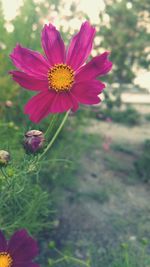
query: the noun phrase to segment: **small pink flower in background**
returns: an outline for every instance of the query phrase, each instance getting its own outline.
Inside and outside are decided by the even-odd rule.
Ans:
[[[103,150],[106,152],[108,152],[110,149],[110,147],[112,143],[112,138],[108,136],[106,136],[105,139],[104,143],[102,145]]]
[[[104,151],[108,152],[110,149],[110,144],[108,143],[103,143],[103,145],[102,146]]]
[[[112,118],[111,117],[107,117],[106,120],[106,122],[111,123],[112,122]]]
[[[37,95],[32,97],[30,101],[26,105],[24,110],[25,114],[29,114],[31,120],[36,123],[40,122],[46,116],[51,113],[61,113],[69,110],[76,111],[78,108],[79,104],[91,105],[99,103],[100,99],[98,95],[102,92],[105,86],[102,82],[97,80],[97,77],[104,75],[110,71],[112,67],[112,63],[108,60],[109,52],[105,52],[100,55],[95,57],[85,65],[83,65],[90,54],[95,34],[95,28],[91,26],[89,22],[85,22],[81,26],[80,30],[72,39],[68,48],[66,49],[60,34],[52,24],[45,25],[42,31],[42,46],[45,53],[45,56],[35,51],[25,48],[18,44],[13,51],[10,56],[14,65],[21,71],[11,71],[13,79],[23,87],[29,90],[38,91]]]

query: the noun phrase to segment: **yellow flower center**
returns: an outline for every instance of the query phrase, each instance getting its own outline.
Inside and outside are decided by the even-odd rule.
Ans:
[[[55,64],[48,72],[48,79],[49,87],[57,92],[69,91],[74,81],[74,72],[71,67],[65,64]]]
[[[0,255],[0,267],[11,267],[12,265],[13,260],[12,259],[9,253],[5,252],[1,252]]]

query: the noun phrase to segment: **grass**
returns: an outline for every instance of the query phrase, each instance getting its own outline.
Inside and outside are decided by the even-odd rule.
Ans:
[[[125,173],[130,172],[128,171],[132,171],[133,165],[132,167],[132,163],[127,161],[127,159],[125,163],[125,155],[122,153],[119,154],[115,153],[113,151],[108,154],[104,155],[104,160],[107,167],[114,171]]]
[[[112,108],[110,108],[102,109],[101,111],[97,111],[96,116],[94,116],[98,119],[107,120],[105,119],[110,118],[115,122],[120,123],[131,127],[137,125],[139,125],[141,122],[141,116],[139,112],[134,108],[131,106],[129,106],[127,105],[125,110],[121,110],[119,107],[119,109],[114,107],[112,102]],[[92,116],[93,118],[93,115]]]
[[[81,249],[79,255],[80,255],[77,259],[76,254],[72,252],[70,248],[66,248],[61,252],[55,247],[56,245],[57,244],[53,243],[53,248],[50,244],[51,253],[51,256],[53,255],[54,257],[49,257],[48,264],[49,267],[54,265],[57,267],[61,267],[59,266],[66,267],[70,266],[75,267],[83,266],[90,267],[97,267],[97,266],[101,267],[105,266],[112,267],[145,267],[149,266],[150,262],[150,257],[147,253],[148,249],[148,240],[147,240],[143,238],[141,241],[136,241],[138,240],[124,242],[112,249],[107,251],[98,249],[92,244],[89,248],[88,252],[85,256],[82,250]]]
[[[1,141],[1,145],[0,149],[8,150],[11,155],[11,161],[5,170],[6,176],[5,178],[3,174],[0,175],[0,187],[3,192],[0,197],[1,201],[0,212],[0,219],[1,229],[5,230],[10,235],[15,229],[23,227],[27,228],[30,232],[36,235],[40,232],[45,231],[53,226],[53,221],[55,221],[56,208],[57,204],[63,200],[63,192],[68,190],[69,191],[76,190],[77,186],[77,182],[76,178],[77,173],[80,168],[80,160],[84,151],[90,148],[91,144],[95,143],[96,137],[92,135],[85,136],[79,124],[78,131],[75,131],[77,122],[75,118],[70,118],[69,121],[68,126],[63,130],[58,139],[48,154],[47,159],[42,162],[42,168],[40,172],[35,172],[33,158],[29,155],[25,155],[25,154],[22,144],[25,131],[24,127],[19,127],[12,121],[7,123],[1,122],[0,129]]]
[[[108,188],[103,188],[96,191],[79,192],[75,192],[75,194],[70,196],[69,197],[69,202],[70,200],[72,204],[74,202],[89,201],[97,201],[95,202],[100,203],[102,204],[108,201],[109,201],[109,193],[107,189]]]
[[[135,155],[136,151],[135,153],[133,146],[130,145],[125,143],[115,143],[111,145],[112,149],[115,151],[123,152],[124,153],[130,155]]]
[[[105,188],[101,188],[103,189],[99,189],[99,190],[94,192],[94,191],[89,192],[85,193],[82,194],[81,197],[86,199],[87,198],[88,198],[102,204],[108,201],[109,201],[109,193],[107,189]]]
[[[150,113],[145,115],[145,119],[148,121],[150,121]]]
[[[79,116],[70,117],[66,125],[52,149],[47,155],[47,159],[41,162],[42,168],[39,173],[30,172],[26,174],[27,167],[31,167],[32,163],[24,167],[24,151],[22,147],[22,141],[24,132],[33,125],[27,125],[20,127],[16,121],[1,122],[0,126],[1,144],[1,149],[8,149],[11,154],[11,162],[6,169],[11,188],[6,183],[4,177],[0,174],[0,187],[4,194],[0,196],[1,203],[0,212],[0,223],[3,229],[10,235],[15,228],[25,227],[39,239],[41,247],[41,251],[40,261],[42,266],[50,266],[51,252],[48,248],[48,244],[49,240],[55,240],[58,248],[66,253],[72,250],[71,255],[84,261],[90,261],[91,267],[103,266],[114,267],[147,267],[149,259],[147,249],[144,253],[145,259],[141,259],[141,255],[142,251],[139,242],[137,247],[133,247],[133,254],[129,243],[127,251],[119,246],[120,240],[126,240],[129,234],[142,237],[149,233],[149,227],[147,217],[148,210],[145,202],[149,200],[145,190],[144,201],[143,196],[138,189],[139,181],[135,176],[134,162],[139,156],[138,146],[127,145],[125,142],[112,142],[109,152],[104,152],[102,148],[103,137],[98,134],[90,134],[86,132],[86,125],[90,123],[89,119],[82,115],[80,110]],[[54,265],[60,267],[66,266],[79,267],[79,262],[67,260],[58,264]],[[47,121],[41,127],[43,130],[47,124]],[[128,256],[128,260],[125,262],[125,252]],[[45,259],[50,258],[49,265]],[[139,202],[143,206],[138,207]],[[28,162],[30,157],[26,156]],[[20,176],[21,172],[24,176]],[[137,201],[141,198],[141,202]]]
[[[149,165],[150,159],[150,138],[148,141],[147,139],[144,143],[142,152],[138,158],[135,162],[134,165],[135,163],[135,169],[138,177],[141,181],[148,182],[150,181],[150,163]]]

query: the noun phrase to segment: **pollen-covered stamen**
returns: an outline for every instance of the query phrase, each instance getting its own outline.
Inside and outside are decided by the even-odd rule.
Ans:
[[[11,267],[13,262],[13,260],[9,253],[5,252],[0,252],[0,267]]]
[[[55,64],[48,72],[48,80],[49,86],[52,90],[53,89],[58,92],[67,91],[69,91],[74,81],[74,72],[71,67],[65,64]]]

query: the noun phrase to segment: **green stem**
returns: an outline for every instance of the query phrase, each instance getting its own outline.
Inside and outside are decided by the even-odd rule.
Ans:
[[[66,113],[60,125],[54,135],[47,147],[45,149],[43,153],[39,156],[38,160],[40,160],[42,157],[43,159],[43,157],[51,147],[55,141],[57,137],[64,125],[66,121],[69,114],[70,110],[67,112]]]
[[[58,259],[53,262],[53,264],[57,264],[61,262],[65,261],[65,257]]]
[[[45,133],[45,137],[47,137],[48,136],[50,132],[53,127],[54,123],[57,118],[58,114],[54,114],[52,117],[51,121]]]
[[[128,251],[126,251],[124,255],[125,261],[127,267],[129,266],[129,258]]]
[[[4,169],[3,168],[2,166],[1,170],[2,174],[6,179],[6,181],[9,187],[10,185],[8,179],[9,181],[9,178],[6,173]]]
[[[79,265],[83,265],[89,267],[90,267],[90,265],[84,261],[77,258],[76,258],[69,256],[68,257],[69,259],[75,262],[81,264]]]

